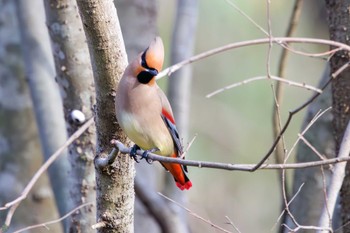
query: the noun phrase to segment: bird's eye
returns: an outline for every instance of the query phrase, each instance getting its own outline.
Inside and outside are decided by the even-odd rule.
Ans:
[[[146,84],[150,82],[154,76],[153,74],[147,71],[141,71],[137,76],[138,81],[141,83]]]

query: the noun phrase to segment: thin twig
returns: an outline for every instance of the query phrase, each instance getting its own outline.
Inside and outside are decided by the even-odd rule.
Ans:
[[[19,230],[13,232],[13,233],[17,233],[32,229],[39,228],[39,227],[43,227],[47,228],[47,225],[49,225],[60,222],[61,221],[68,217],[80,209],[84,207],[89,205],[93,205],[92,201],[81,205],[75,208],[60,218],[55,220],[50,221],[43,223],[30,226],[23,228]]]
[[[14,213],[18,206],[20,202],[26,198],[28,194],[31,190],[34,185],[41,176],[47,169],[61,154],[67,147],[71,144],[82,134],[87,130],[89,126],[93,124],[94,120],[95,119],[91,118],[73,134],[71,136],[55,153],[51,155],[49,159],[44,163],[34,175],[31,179],[30,181],[22,192],[21,195],[14,200],[5,204],[5,206],[0,208],[0,210],[2,210],[10,208],[7,215],[5,223],[6,226],[10,226],[11,221],[13,213]]]
[[[282,128],[282,124],[280,110],[280,106],[282,103],[283,91],[283,87],[282,82],[276,82],[276,89],[274,93],[275,99],[275,103],[273,106],[272,122],[273,126],[273,137],[276,138],[280,132]],[[285,35],[287,37],[291,37],[296,29],[298,20],[300,19],[302,0],[296,0],[295,2],[289,22],[287,31]],[[283,50],[279,61],[278,72],[279,77],[285,78],[285,69],[287,62],[288,48],[288,44],[283,44],[284,49]],[[275,155],[275,159],[277,163],[281,163],[286,160],[284,158],[286,154],[285,151],[285,142],[282,136],[282,142],[276,145]],[[285,183],[285,176],[283,179],[283,174],[281,174],[283,182],[281,181],[282,189],[285,189],[286,196],[281,199],[288,199],[289,190]],[[283,223],[285,220],[286,216],[285,214],[282,219]],[[283,230],[280,228],[280,232]]]
[[[157,75],[157,80],[168,75],[170,76],[171,74],[184,66],[192,63],[207,57],[209,57],[219,53],[233,49],[238,48],[255,45],[270,43],[270,38],[261,38],[263,39],[258,39],[239,42],[229,44],[203,52],[190,58],[178,63],[171,66],[165,69]],[[309,38],[287,37],[272,37],[272,42],[277,44],[290,43],[297,43],[318,44],[329,45],[340,49],[350,51],[350,46],[340,42],[329,40],[313,38]]]
[[[182,155],[181,154],[180,158],[184,159],[190,148],[194,142],[197,136],[197,133],[196,133],[188,144]]]
[[[298,134],[298,136],[305,144],[306,145],[322,160],[328,159],[318,151],[304,136],[300,134]]]
[[[321,110],[318,112],[316,114],[308,124],[305,128],[300,135],[302,135],[303,136],[314,123],[324,114],[332,108],[333,107],[328,107],[328,108],[322,111]],[[287,155],[288,156],[284,159],[287,160],[288,160],[288,159],[296,146],[301,139],[299,136],[295,142]]]
[[[302,183],[297,191],[294,195],[288,202],[286,206],[280,215],[277,219],[276,223],[275,223],[271,229],[271,231],[274,227],[275,229],[275,227],[283,216],[286,211],[286,208],[290,206],[290,205],[294,200],[300,192],[302,188],[304,185],[304,183]]]
[[[251,18],[236,5],[231,1],[230,0],[226,0],[227,3],[234,8],[249,21],[256,27],[261,31],[267,36],[268,36],[268,32],[261,26]]]
[[[268,34],[269,41],[268,46],[268,50],[266,59],[266,63],[267,77],[270,78],[271,76],[271,71],[270,64],[272,48],[273,44],[272,39],[273,38],[272,34],[271,21],[271,17],[270,10],[271,2],[270,0],[266,0],[267,4],[267,16]]]
[[[329,60],[330,56],[331,57],[337,52],[343,49],[339,48],[336,48],[325,52],[317,53],[309,53],[300,51],[293,49],[291,46],[287,45],[282,46],[287,50],[296,54],[304,56],[316,58],[323,57],[327,56],[328,57],[323,59]],[[278,75],[281,76],[283,75]]]
[[[232,84],[219,89],[212,92],[206,95],[206,98],[210,98],[222,92],[239,86],[250,83],[251,82],[261,80],[266,80],[270,79],[275,80],[279,82],[288,84],[288,85],[306,89],[307,90],[311,90],[318,93],[322,93],[322,90],[320,89],[304,83],[300,83],[289,80],[279,77],[273,76],[271,75],[270,77],[264,76],[255,77],[247,79],[243,81],[235,83]]]
[[[322,176],[323,189],[324,201],[325,199],[324,203],[328,203],[327,186],[326,178],[324,170],[324,167],[322,166],[320,167]],[[331,220],[328,222],[330,222],[329,226],[332,227],[332,216],[334,215],[330,214],[330,212],[328,206],[329,205],[325,205],[325,206],[329,220]]]
[[[320,94],[321,93],[316,93],[307,101],[303,104],[297,108],[290,112],[287,120],[283,127],[270,148],[264,157],[257,163],[255,167],[251,170],[252,172],[258,169],[269,157],[275,149],[277,144],[287,129],[294,115],[301,111],[303,109],[315,100]],[[322,86],[321,90],[324,90],[331,82],[334,79],[344,70],[348,68],[350,64],[350,61],[339,68],[338,70],[331,74],[332,78],[330,79]]]
[[[289,197],[289,192],[286,180],[285,171],[286,170],[279,170],[278,175],[279,180],[280,178],[281,192],[281,210],[283,210],[289,206],[285,207],[288,203]],[[274,99],[274,106],[275,112],[273,113],[274,115],[274,120],[276,120],[273,125],[274,130],[279,130],[275,133],[278,133],[282,128],[282,122],[281,118],[280,105],[277,99],[276,92],[274,88],[274,84],[275,83],[271,82],[272,91]],[[287,161],[282,158],[286,156],[287,151],[286,144],[284,136],[282,136],[281,143],[277,144],[276,146],[275,155],[281,155],[279,156],[275,156],[275,159],[276,163],[284,163]],[[287,215],[285,214],[283,215],[282,216],[282,223],[284,223]],[[283,229],[281,226],[278,232],[283,233]],[[282,211],[282,213],[287,213],[284,211]]]
[[[229,231],[228,231],[213,223],[209,220],[205,219],[197,214],[193,212],[189,209],[177,202],[173,200],[159,192],[158,193],[158,194],[166,199],[171,202],[179,206],[185,210],[190,214],[195,217],[205,222],[210,225],[216,229],[226,233],[233,233]]]
[[[237,225],[236,227],[235,225],[231,219],[227,216],[224,217],[228,220],[228,221],[231,226],[239,233],[240,233],[242,232],[238,229]]]

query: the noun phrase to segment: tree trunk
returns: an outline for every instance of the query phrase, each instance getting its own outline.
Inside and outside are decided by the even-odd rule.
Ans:
[[[38,0],[34,1],[20,0],[16,0],[17,12],[18,17],[25,63],[26,75],[29,84],[31,96],[33,101],[36,119],[38,125],[41,143],[45,158],[46,159],[56,151],[67,139],[66,129],[64,119],[62,108],[62,104],[57,85],[54,79],[55,75],[52,57],[47,30],[45,22],[43,2]],[[60,215],[63,215],[73,209],[73,204],[69,192],[69,186],[70,179],[66,178],[70,176],[71,167],[66,154],[57,159],[48,170]],[[67,220],[64,220],[65,226],[67,226]]]
[[[95,93],[91,63],[83,27],[75,1],[63,0],[45,0],[47,24],[51,38],[52,46],[55,62],[58,83],[62,94],[65,118],[69,136],[74,133],[82,122],[73,114],[77,110],[83,113],[86,119],[93,117],[93,109],[95,102]],[[69,147],[69,154],[70,162],[73,168],[72,175],[72,185],[70,193],[76,207],[87,202],[95,202],[96,198],[95,183],[95,173],[93,164],[93,160],[95,152],[95,140],[96,134],[95,127],[92,127],[87,131]],[[95,208],[90,206],[82,209],[77,213],[72,216],[72,220],[69,227],[69,232],[82,232],[86,233],[95,231],[91,227],[95,222],[96,213]]]
[[[24,77],[24,68],[20,46],[20,39],[14,1],[6,1],[0,0],[0,46],[3,50],[0,54],[0,191],[0,206],[1,206],[19,196],[24,187],[35,173],[42,162],[42,153],[40,149],[40,145],[38,131],[36,125],[28,88],[27,84]],[[11,232],[17,229],[58,218],[57,209],[55,205],[53,193],[49,184],[48,178],[45,174],[39,180],[28,197],[22,201],[15,214],[9,229]],[[61,232],[61,224],[50,225],[50,229],[54,232]],[[0,223],[3,224],[6,211],[0,211]]]
[[[336,147],[336,153],[338,153],[341,141],[346,127],[350,118],[350,73],[350,69],[348,68],[339,75],[332,83],[333,107],[333,112],[334,118],[333,122]],[[350,4],[350,0],[326,0],[326,4],[328,15],[329,23],[330,39],[336,41],[350,45],[348,31],[350,27],[350,17],[349,13]],[[350,226],[348,223],[350,220],[350,168],[348,163],[345,177],[341,191],[342,218],[344,226],[344,232],[350,232]],[[350,60],[349,53],[344,51],[340,51],[333,55],[330,61],[331,67],[331,73],[333,73]]]
[[[79,0],[77,1],[85,32],[87,39],[92,62],[96,92],[96,109],[97,153],[95,160],[105,157],[112,149],[110,142],[111,139],[116,138],[125,143],[127,140],[119,125],[116,123],[114,101],[115,89],[127,65],[127,58],[116,9],[112,0]],[[134,162],[128,155],[118,155],[116,160],[112,165],[102,168],[96,168],[97,202],[97,223],[98,232],[133,232],[134,188]]]

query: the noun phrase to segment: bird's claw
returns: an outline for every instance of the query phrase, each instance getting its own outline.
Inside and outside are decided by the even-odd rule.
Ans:
[[[134,159],[134,161],[138,163],[140,162],[137,157],[137,153],[136,153],[139,148],[140,150],[140,147],[135,144],[131,149],[130,153],[130,157]]]
[[[151,153],[153,153],[160,150],[157,148],[152,148],[154,149],[146,150],[144,151],[142,155],[142,158],[140,159],[145,159],[147,163],[151,164],[152,162],[153,164],[153,160],[148,158],[148,154]]]
[[[145,159],[147,163],[152,164],[153,162],[153,160],[148,158],[148,155],[150,151],[146,150],[147,151],[144,151],[142,155],[141,160],[144,159]]]

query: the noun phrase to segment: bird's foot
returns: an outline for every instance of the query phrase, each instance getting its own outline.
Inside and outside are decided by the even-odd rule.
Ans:
[[[130,153],[130,157],[134,159],[135,161],[135,162],[139,163],[139,161],[137,157],[137,153],[136,153],[140,148],[139,146],[135,144],[131,149]]]
[[[149,150],[146,150],[143,152],[141,160],[144,159],[145,159],[147,163],[151,164],[153,161],[154,160],[149,159],[148,156],[149,153],[153,153],[157,151],[159,151],[159,149],[157,148],[153,148]]]

